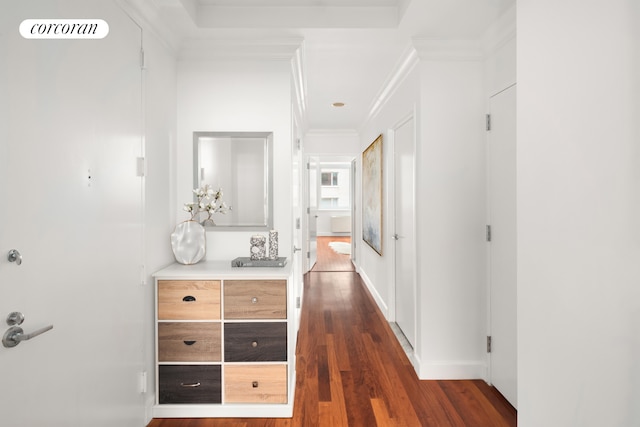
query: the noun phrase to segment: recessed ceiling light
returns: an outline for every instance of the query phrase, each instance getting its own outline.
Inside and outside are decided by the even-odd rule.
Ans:
[[[344,107],[345,105],[345,103],[341,102],[335,102],[331,105],[334,107]]]

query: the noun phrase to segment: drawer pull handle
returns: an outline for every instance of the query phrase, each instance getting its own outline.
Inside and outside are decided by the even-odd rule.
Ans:
[[[252,387],[254,388],[258,388],[259,384],[258,381],[253,381],[252,383]]]
[[[182,300],[185,302],[195,302],[196,300],[196,298],[194,296],[188,295],[189,296],[185,296]]]
[[[251,343],[252,347],[256,348],[258,345],[257,341],[254,341]]]
[[[199,382],[195,382],[197,383],[181,383],[181,387],[190,388],[195,388],[200,386],[202,384]]]
[[[254,304],[258,303],[258,299],[257,297],[253,297],[251,300],[252,304]]]
[[[196,343],[195,339],[194,341],[183,341],[185,345],[190,346]]]

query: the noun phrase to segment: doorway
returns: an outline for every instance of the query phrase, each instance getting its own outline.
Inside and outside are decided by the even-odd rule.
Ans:
[[[352,261],[352,224],[354,215],[353,190],[354,184],[353,157],[347,156],[309,156],[307,164],[308,172],[308,245],[309,271],[355,271]]]

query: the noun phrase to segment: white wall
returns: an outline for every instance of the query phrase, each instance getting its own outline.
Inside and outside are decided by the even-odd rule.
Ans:
[[[484,99],[481,62],[476,60],[427,60],[420,65],[422,98],[420,146],[418,156],[418,195],[419,295],[421,328],[420,337],[421,378],[480,378],[484,376],[485,282],[486,273],[484,232],[485,192],[484,129],[483,125]]]
[[[361,151],[381,132],[387,142],[383,144],[384,204],[383,255],[379,256],[364,243],[357,256],[359,270],[386,315],[391,312],[393,271],[391,234],[393,234],[392,197],[390,193],[392,148],[387,131],[413,112],[417,123],[417,231],[418,235],[417,272],[417,342],[415,350],[416,369],[422,379],[449,378],[483,378],[485,364],[482,344],[485,330],[484,185],[483,77],[482,64],[477,53],[470,57],[448,54],[446,45],[419,43],[420,62],[406,77],[374,119],[368,123],[362,134]],[[431,48],[439,53],[431,56]]]
[[[639,3],[632,0],[580,1],[522,0],[518,2],[518,155],[518,291],[519,423],[520,427],[555,426],[640,426],[640,250],[640,64]]]
[[[178,65],[177,109],[178,113],[177,166],[177,197],[175,209],[178,221],[187,220],[189,215],[181,210],[184,203],[191,201],[193,185],[193,131],[248,131],[273,132],[274,144],[274,229],[279,231],[279,255],[290,257],[292,220],[291,204],[292,196],[292,153],[291,65],[289,61],[215,60],[181,60]],[[249,238],[254,232],[207,231],[207,259],[231,260],[239,256],[249,256]]]

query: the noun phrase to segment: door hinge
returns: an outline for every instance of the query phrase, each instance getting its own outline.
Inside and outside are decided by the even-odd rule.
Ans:
[[[145,158],[143,157],[137,157],[136,160],[136,176],[140,177],[144,177],[145,175],[146,165]]]
[[[140,68],[143,70],[147,69],[146,68],[146,62],[145,53],[143,48],[141,48],[140,51]]]
[[[491,242],[492,238],[492,232],[491,225],[486,225],[486,240],[487,242]]]
[[[300,297],[296,297],[296,308],[301,308],[301,299]]]
[[[295,228],[299,230],[300,228],[301,230],[301,220],[300,218],[296,218],[296,224]]]
[[[307,251],[306,256],[309,260],[310,258],[310,253],[311,252]]]
[[[491,114],[486,114],[486,131],[491,131]]]
[[[485,337],[487,338],[486,343],[487,353],[491,353],[492,349],[492,337],[490,336]]]

